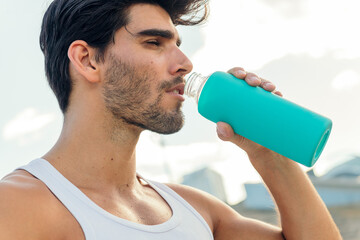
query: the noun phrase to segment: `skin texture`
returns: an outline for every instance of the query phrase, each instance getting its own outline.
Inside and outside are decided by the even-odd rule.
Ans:
[[[43,157],[100,207],[114,215],[137,223],[151,225],[163,223],[171,217],[172,213],[170,207],[152,188],[137,177],[135,148],[141,132],[146,128],[159,132],[170,133],[176,131],[182,127],[181,96],[173,93],[172,89],[183,82],[183,77],[193,69],[189,59],[180,51],[178,34],[167,13],[158,6],[139,4],[130,8],[130,21],[126,28],[122,28],[116,32],[114,43],[107,48],[104,62],[95,61],[96,51],[80,39],[69,45],[70,73],[74,85],[62,132],[55,146]],[[310,239],[323,240],[341,239],[339,232],[327,210],[308,178],[294,162],[236,134],[228,124],[219,122],[217,126],[218,136],[225,141],[230,141],[246,151],[252,164],[262,177],[272,194],[278,207],[281,221],[281,227],[273,226],[241,216],[227,205],[206,193],[189,187],[175,184],[167,184],[192,205],[205,219],[217,240],[230,239]],[[85,239],[79,224],[43,183],[24,171],[18,170],[5,177],[0,183],[0,239],[8,240],[25,239]],[[280,95],[273,84],[241,68],[233,68],[228,72],[254,86],[259,86]],[[153,34],[154,30],[169,34]],[[140,114],[135,109],[143,110]]]
[[[111,65],[106,74],[106,80],[104,88],[104,96],[106,107],[112,114],[116,120],[124,120],[126,123],[138,126],[145,129],[164,134],[169,134],[179,131],[183,125],[183,115],[180,110],[181,106],[181,102],[177,103],[175,110],[171,112],[167,112],[162,109],[160,104],[164,95],[163,91],[170,88],[175,85],[183,83],[183,79],[181,77],[177,77],[172,80],[163,81],[158,85],[156,90],[159,94],[155,101],[145,105],[144,103],[150,95],[151,83],[155,81],[154,77],[152,75],[152,69],[146,70],[143,68],[139,69],[135,67],[119,61],[113,56],[111,58]]]

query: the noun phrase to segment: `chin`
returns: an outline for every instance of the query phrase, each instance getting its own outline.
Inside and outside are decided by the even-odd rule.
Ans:
[[[175,133],[181,130],[184,124],[184,117],[182,113],[180,112],[181,113],[177,113],[176,116],[172,116],[167,118],[168,119],[161,119],[161,121],[154,122],[148,130],[159,133],[160,134],[164,134],[166,135]]]

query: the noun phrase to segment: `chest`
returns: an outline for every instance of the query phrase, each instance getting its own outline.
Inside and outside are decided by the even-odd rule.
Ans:
[[[95,232],[106,231],[111,231],[111,226],[117,223],[122,226],[125,225],[128,227],[133,225],[139,227],[143,226],[148,227],[159,225],[169,221],[173,215],[173,211],[167,202],[160,196],[150,194],[149,196],[141,199],[131,198],[119,199],[115,200],[104,196],[90,194],[89,196],[95,206],[86,206],[87,210],[82,210],[81,214],[85,214],[85,217],[74,216],[66,207],[64,207],[62,202],[58,201],[57,211],[61,220],[57,226],[58,231],[56,235],[59,237],[52,236],[52,239],[73,239],[77,239],[81,240],[86,239],[84,231],[84,221],[89,221],[92,228],[99,228]],[[101,237],[96,239],[103,239]]]
[[[153,202],[149,203],[152,207],[148,209],[144,208],[140,211],[139,210],[133,211],[136,206],[132,208],[125,207],[121,209],[119,214],[119,208],[108,208],[101,211],[93,211],[90,207],[88,212],[82,211],[83,216],[75,219],[71,213],[64,213],[62,220],[65,232],[57,238],[52,237],[51,239],[112,240],[130,239],[143,240],[160,240],[179,239],[184,240],[205,239],[213,239],[205,221],[201,220],[201,216],[194,213],[194,211],[182,204],[176,204],[177,200],[171,203],[171,208],[161,202]]]

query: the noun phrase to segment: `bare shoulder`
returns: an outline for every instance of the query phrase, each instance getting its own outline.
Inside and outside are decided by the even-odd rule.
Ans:
[[[222,202],[213,196],[203,191],[189,186],[178,184],[169,183],[165,184],[172,189],[184,199],[193,207],[199,212],[208,224],[211,230],[214,232],[218,221],[218,217],[217,213],[216,213],[218,209],[226,208],[226,204]]]
[[[50,239],[58,239],[54,235],[61,235],[61,232],[57,233],[57,231],[61,231],[63,222],[61,217],[68,214],[64,207],[42,182],[27,172],[22,170],[18,170],[4,177],[0,182],[0,239]]]
[[[27,209],[22,213],[22,217],[26,217],[27,213],[32,214],[39,209],[43,208],[43,202],[48,200],[47,196],[49,193],[45,185],[40,181],[25,171],[21,170],[18,170],[4,177],[0,182],[0,208],[7,213],[12,214],[17,214],[21,211]]]
[[[280,228],[252,219],[246,218],[238,213],[225,203],[211,195],[205,192],[188,186],[177,184],[166,184],[168,186],[183,198],[199,212],[207,222],[212,230],[216,240],[227,239],[270,239],[283,239]]]
[[[0,180],[0,189],[1,193],[5,193],[7,194],[0,194],[0,198],[3,204],[4,201],[15,205],[18,201],[23,201],[23,199],[10,199],[10,197],[17,197],[21,196],[26,198],[41,197],[46,191],[46,186],[39,180],[27,172],[23,170],[18,170],[9,174]]]

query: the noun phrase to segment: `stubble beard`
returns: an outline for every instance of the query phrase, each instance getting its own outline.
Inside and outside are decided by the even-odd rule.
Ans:
[[[133,126],[146,130],[148,130],[162,134],[171,134],[179,131],[182,127],[184,123],[184,116],[181,110],[182,103],[178,102],[176,107],[171,111],[167,111],[161,107],[161,101],[165,92],[164,90],[182,82],[182,78],[176,78],[172,80],[162,82],[157,88],[158,96],[154,102],[148,103],[148,99],[151,95],[151,83],[155,74],[147,69],[138,69],[134,66],[124,63],[112,56],[110,57],[111,65],[106,74],[106,81],[104,85],[103,94],[106,108],[113,116],[115,123],[121,121]]]

